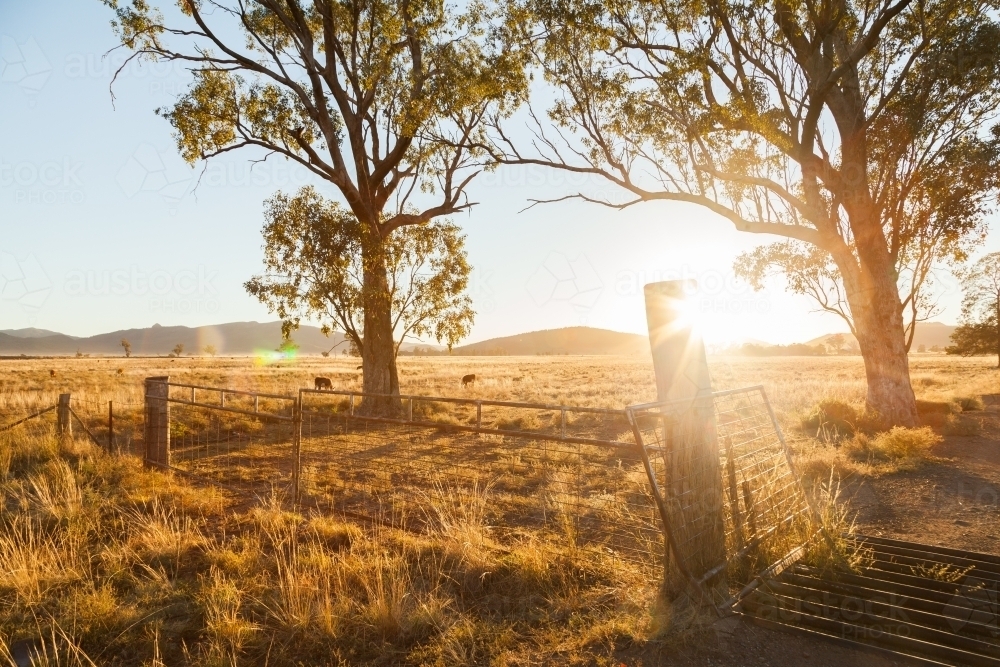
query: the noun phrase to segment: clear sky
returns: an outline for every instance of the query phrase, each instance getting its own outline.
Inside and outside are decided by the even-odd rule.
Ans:
[[[98,0],[0,1],[0,330],[35,326],[80,336],[158,323],[190,326],[244,320],[268,321],[275,318],[243,291],[242,283],[261,268],[262,201],[277,190],[293,191],[312,180],[299,168],[273,161],[251,168],[248,154],[235,152],[195,171],[178,158],[167,122],[153,114],[157,107],[169,105],[186,87],[187,75],[179,66],[163,65],[129,66],[116,84],[114,102],[109,92],[112,74],[126,53],[105,54],[117,44],[109,25],[110,13]],[[534,330],[584,324],[623,331],[645,332],[641,285],[654,280],[688,276],[700,280],[705,293],[698,306],[709,342],[754,338],[784,344],[847,328],[836,317],[815,313],[809,300],[786,294],[778,281],[759,293],[736,281],[730,268],[739,252],[776,239],[737,233],[729,223],[697,207],[665,203],[641,205],[620,213],[582,203],[552,204],[521,212],[529,198],[561,193],[569,186],[608,188],[600,183],[576,183],[565,173],[511,167],[480,178],[469,194],[480,205],[456,219],[466,230],[469,255],[475,271],[471,292],[478,314],[470,341]],[[959,286],[949,274],[940,272],[942,321],[954,322],[958,317]],[[321,191],[334,198],[333,186],[318,183]],[[992,235],[987,249],[999,247]]]

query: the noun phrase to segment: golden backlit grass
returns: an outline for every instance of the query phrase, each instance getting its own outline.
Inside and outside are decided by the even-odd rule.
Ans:
[[[486,519],[491,489],[484,487],[458,500],[441,493],[428,511],[432,525],[421,535],[381,527],[363,528],[332,517],[291,512],[273,496],[247,512],[213,489],[194,489],[175,477],[143,469],[135,457],[106,455],[82,442],[60,443],[47,427],[35,426],[0,438],[6,462],[0,487],[0,648],[0,664],[12,661],[6,647],[19,640],[37,640],[43,664],[200,665],[267,664],[427,664],[431,665],[575,663],[610,664],[615,646],[653,640],[657,624],[652,614],[657,582],[619,562],[556,544],[543,549],[531,533],[499,543]]]
[[[144,377],[166,375],[180,382],[293,395],[298,387],[311,387],[315,376],[331,377],[335,389],[361,390],[360,359],[338,356],[329,358],[307,357],[266,364],[251,358],[77,358],[0,360],[0,425],[55,403],[60,392],[73,392],[75,409],[85,418],[101,424],[110,399],[116,406],[116,433],[126,449],[140,425]],[[614,408],[656,399],[650,358],[603,356],[466,357],[400,357],[400,380],[403,393]],[[855,356],[791,358],[714,357],[709,360],[714,385],[718,390],[763,384],[792,447],[801,457],[805,473],[822,478],[831,465],[847,472],[875,473],[887,466],[867,467],[851,461],[839,447],[840,434],[804,428],[803,423],[822,401],[835,401],[862,409],[866,384],[862,359]],[[964,358],[938,355],[914,355],[910,360],[912,383],[918,399],[974,408],[981,404],[981,396],[1000,394],[1000,376],[991,357]],[[977,424],[958,413],[927,422],[942,432],[959,435],[974,435]],[[454,408],[426,403],[417,407],[417,415],[446,421]],[[497,415],[501,426],[534,428],[539,425],[514,423],[528,415]],[[461,376],[475,372],[478,382],[462,388]]]
[[[0,360],[0,413],[14,413],[54,404],[59,393],[70,390],[75,396],[100,402],[142,403],[142,378],[169,374],[175,381],[288,394],[300,387],[311,387],[314,376],[330,377],[336,389],[361,389],[360,359],[342,357],[307,357],[264,365],[250,358],[84,358]],[[617,408],[633,403],[655,400],[651,360],[647,357],[585,356],[485,357],[400,357],[399,362],[401,388],[406,393],[539,402]],[[713,357],[709,360],[714,386],[720,390],[763,383],[781,419],[795,419],[825,398],[862,403],[866,388],[863,364],[859,356],[784,358]],[[992,358],[918,355],[910,359],[913,386],[918,398],[937,401],[1000,393],[1000,376]],[[478,382],[463,389],[460,377],[475,372]]]
[[[0,647],[24,638],[40,639],[46,664],[414,664],[539,664],[547,662],[609,664],[615,648],[661,640],[666,621],[655,601],[659,584],[637,568],[574,547],[570,540],[540,548],[541,535],[527,531],[501,537],[487,518],[494,490],[487,484],[456,495],[446,487],[428,490],[424,534],[360,526],[330,515],[291,512],[274,496],[253,507],[216,489],[192,486],[177,478],[143,469],[135,457],[106,455],[83,440],[58,441],[48,417],[0,435]],[[980,409],[983,395],[998,393],[998,375],[989,358],[915,357],[911,363],[918,398],[944,407],[934,428],[868,434],[812,432],[808,420],[820,404],[862,407],[865,386],[862,361],[853,357],[797,359],[711,359],[713,378],[718,390],[763,383],[796,454],[796,461],[839,526],[849,520],[834,500],[837,475],[886,474],[920,464],[941,432],[961,430],[962,410]],[[331,377],[336,388],[361,389],[356,359],[303,359],[261,366],[248,359],[108,359],[4,360],[0,380],[0,425],[54,403],[59,392],[72,391],[79,410],[96,417],[111,399],[126,413],[142,402],[142,377],[168,374],[176,381],[289,394],[318,375]],[[402,388],[409,393],[617,408],[654,399],[651,363],[644,357],[406,358],[400,359]],[[475,372],[480,382],[462,389],[460,377]]]

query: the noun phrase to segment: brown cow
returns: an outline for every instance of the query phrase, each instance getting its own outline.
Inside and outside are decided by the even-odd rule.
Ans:
[[[323,377],[316,377],[314,381],[315,389],[318,390],[333,390],[332,382],[329,378]]]
[[[475,383],[477,378],[475,374],[470,374],[463,376],[461,381],[464,388],[471,383]]]

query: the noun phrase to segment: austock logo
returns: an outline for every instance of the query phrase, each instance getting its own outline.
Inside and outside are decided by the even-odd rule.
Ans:
[[[960,590],[949,602],[943,611],[949,624],[955,632],[959,632],[970,623],[974,623],[980,626],[984,625],[996,632],[998,628],[998,614],[1000,614],[1000,596],[998,596],[998,584],[994,581],[987,582],[973,577],[968,577],[961,586]]]
[[[5,162],[0,156],[0,188],[14,187],[13,201],[17,204],[81,204],[85,199],[81,173],[84,167],[83,163],[64,157],[60,159],[41,161],[22,161],[14,163]]]
[[[116,176],[116,182],[127,198],[131,199],[140,193],[154,193],[160,196],[172,214],[176,212],[177,206],[191,188],[192,176],[191,170],[175,152],[166,151],[160,152],[151,144],[143,143],[136,149],[119,170]]]
[[[166,204],[171,214],[175,214],[181,201],[201,188],[297,187],[309,183],[310,173],[302,165],[281,159],[274,159],[264,162],[236,161],[224,161],[217,157],[202,163],[196,170],[187,164],[174,149],[160,150],[148,142],[138,146],[119,169],[115,179],[122,193],[129,199],[145,195],[156,195]]]
[[[71,270],[65,276],[62,289],[67,296],[108,297],[131,296],[145,298],[151,311],[173,313],[215,313],[220,310],[219,293],[215,283],[218,273],[203,266],[176,271],[156,270],[150,271],[142,270],[137,266],[112,270]]]
[[[35,319],[47,300],[52,290],[52,283],[40,263],[34,255],[30,254],[20,259],[8,252],[0,252],[0,301],[17,304],[28,317],[30,322],[34,323]]]
[[[580,315],[580,324],[585,324],[587,314],[593,309],[603,290],[603,283],[588,258],[582,254],[573,260],[558,252],[550,252],[546,259],[527,281],[526,289],[539,308],[555,302],[566,302]]]
[[[34,38],[29,38],[25,41],[20,43],[13,37],[6,35],[0,35],[0,81],[18,85],[29,97],[29,104],[34,105],[33,98],[45,85],[51,73],[51,65]]]

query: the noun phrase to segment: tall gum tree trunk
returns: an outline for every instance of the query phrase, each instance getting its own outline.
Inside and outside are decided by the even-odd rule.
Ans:
[[[865,367],[868,388],[866,401],[868,408],[877,413],[884,425],[916,426],[918,421],[915,398],[910,381],[908,359],[904,343],[904,334],[901,313],[886,318],[884,310],[874,307],[869,307],[855,313],[855,328]]]
[[[375,238],[366,239],[363,244],[364,264],[363,283],[364,317],[364,336],[362,354],[363,378],[363,392],[389,396],[365,397],[360,408],[362,413],[373,416],[396,416],[400,411],[399,386],[392,326],[391,307],[384,248],[381,238],[376,234],[372,234]]]
[[[842,147],[843,164],[841,168],[845,181],[843,206],[847,213],[858,259],[849,258],[850,267],[840,266],[866,372],[868,409],[876,413],[882,426],[916,426],[918,422],[915,397],[911,386],[897,271],[882,225],[882,216],[871,196],[867,175],[868,155],[866,131],[861,121],[864,115],[855,71],[843,98],[844,107],[839,109],[838,125],[844,140]]]
[[[859,248],[858,264],[851,260],[851,267],[840,265],[861,353],[864,361],[867,381],[866,406],[878,415],[883,426],[915,426],[918,422],[915,397],[911,386],[903,323],[902,310],[894,273],[882,256],[868,248]]]

